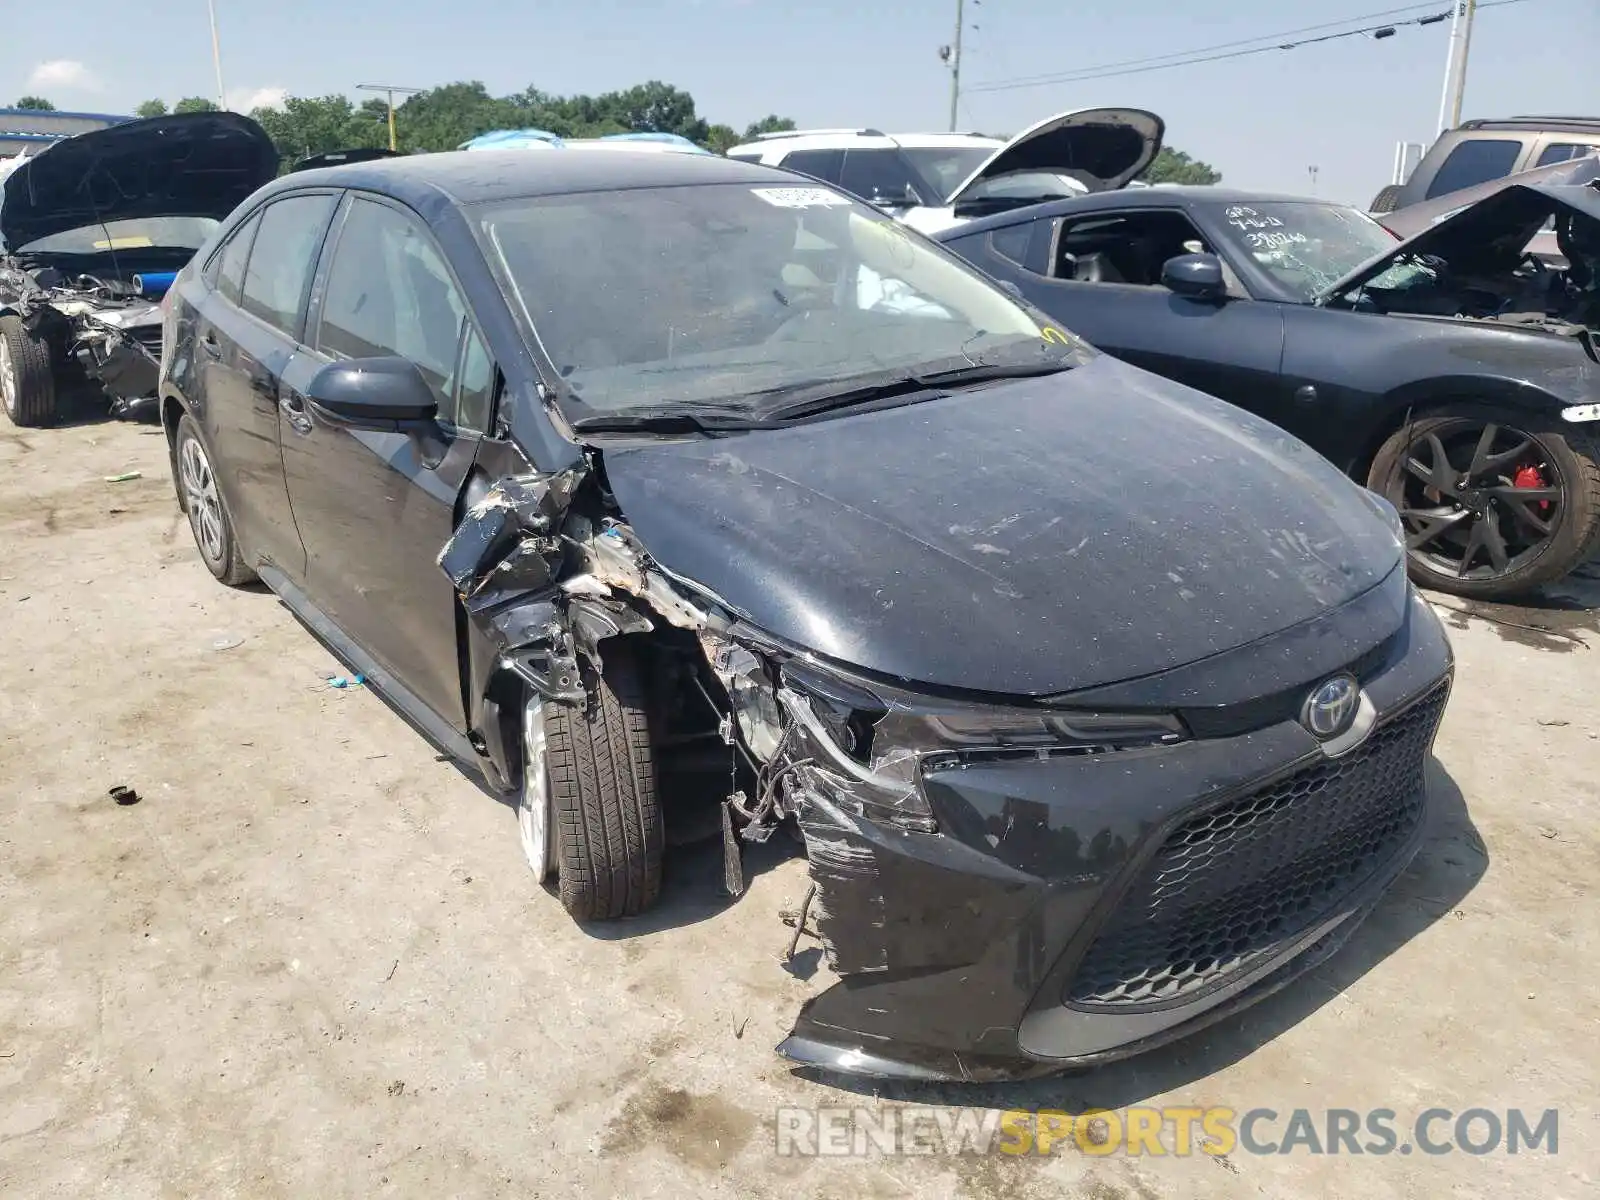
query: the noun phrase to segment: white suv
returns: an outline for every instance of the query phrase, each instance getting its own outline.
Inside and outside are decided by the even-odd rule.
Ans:
[[[728,156],[791,170],[839,186],[929,234],[982,216],[1025,205],[1124,186],[1145,169],[1160,150],[1165,126],[1159,117],[1143,110],[1098,108],[1069,111],[1040,122],[1008,141],[964,133],[887,134],[873,129],[830,129],[772,133],[726,151]]]

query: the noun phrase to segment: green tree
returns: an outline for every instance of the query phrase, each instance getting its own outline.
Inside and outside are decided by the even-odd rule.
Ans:
[[[137,116],[144,118],[151,118],[166,115],[169,111],[165,102],[159,98],[155,98],[140,103],[135,110]]]
[[[284,171],[303,158],[328,151],[355,148],[379,148],[387,146],[387,106],[383,100],[368,101],[358,109],[346,96],[330,95],[316,98],[288,97],[281,106],[257,108],[251,115],[263,128],[279,150]]]
[[[13,107],[20,109],[38,111],[56,111],[56,106],[46,98],[35,96],[22,96]]]
[[[1145,182],[1154,183],[1213,185],[1221,182],[1222,174],[1205,162],[1193,159],[1187,153],[1164,146],[1141,177]]]
[[[747,126],[744,135],[744,140],[748,141],[756,138],[765,133],[792,131],[796,129],[796,124],[792,119],[779,117],[775,115],[769,115]]]
[[[219,111],[218,105],[211,100],[201,97],[186,97],[178,101],[173,107],[173,113],[180,114]]]
[[[703,145],[714,153],[721,154],[743,141],[738,132],[730,126],[722,124],[714,124],[709,127]]]

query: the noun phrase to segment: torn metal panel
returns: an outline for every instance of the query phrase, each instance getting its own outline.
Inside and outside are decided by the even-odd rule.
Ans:
[[[657,569],[647,553],[639,546],[628,526],[608,521],[597,534],[582,541],[590,573],[601,582],[640,598],[672,625],[686,629],[697,630],[706,627],[708,619],[705,610],[691,602]]]
[[[565,546],[558,534],[559,523],[584,472],[574,470],[548,475],[511,476],[498,481],[481,500],[470,508],[436,559],[465,602],[487,592],[492,598],[537,591],[549,585],[559,573]]]

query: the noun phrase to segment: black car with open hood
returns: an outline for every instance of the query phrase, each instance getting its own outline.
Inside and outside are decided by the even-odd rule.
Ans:
[[[1419,847],[1429,807],[1424,768],[1451,686],[1452,656],[1440,623],[1407,582],[1397,513],[1296,438],[1240,409],[1105,356],[915,232],[865,203],[788,173],[710,156],[485,152],[394,159],[291,174],[239,210],[176,289],[162,397],[176,483],[203,563],[226,585],[260,579],[420,730],[513,804],[529,869],[582,922],[638,915],[662,899],[667,824],[720,831],[727,892],[744,891],[743,848],[787,826],[805,845],[812,889],[774,947],[818,937],[830,973],[779,1050],[793,1061],[834,1071],[962,1081],[1054,1071],[1154,1047],[1261,998],[1337,949]],[[274,326],[253,316],[257,255],[303,307]],[[207,363],[239,358],[265,375],[246,389]]]
[[[8,417],[18,425],[46,424],[58,415],[58,384],[69,385],[83,375],[101,384],[117,411],[153,399],[161,333],[159,301],[175,275],[232,209],[277,174],[279,156],[271,140],[255,120],[235,113],[206,112],[132,121],[60,141],[11,170],[0,189],[0,391]]]

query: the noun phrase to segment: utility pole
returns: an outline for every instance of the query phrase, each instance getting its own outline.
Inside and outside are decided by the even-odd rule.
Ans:
[[[1438,121],[1438,133],[1456,127],[1460,121],[1465,86],[1467,59],[1473,21],[1477,6],[1476,0],[1458,0],[1453,13],[1442,97]]]
[[[949,60],[951,71],[951,87],[949,121],[949,131],[956,132],[958,121],[958,107],[960,95],[960,78],[963,32],[964,0],[957,0],[954,37]]]
[[[207,0],[213,49],[213,54],[217,88],[219,110],[226,110],[227,106],[220,55],[220,41],[215,6],[215,0]]]
[[[397,136],[396,132],[394,94],[399,93],[409,95],[417,94],[427,89],[383,84],[359,84],[357,89],[383,93],[387,95],[387,111],[389,146],[390,152],[397,152]]]
[[[1320,168],[1316,165],[1309,165],[1307,169],[1310,181],[1311,193],[1314,197],[1317,193],[1317,180]]]

